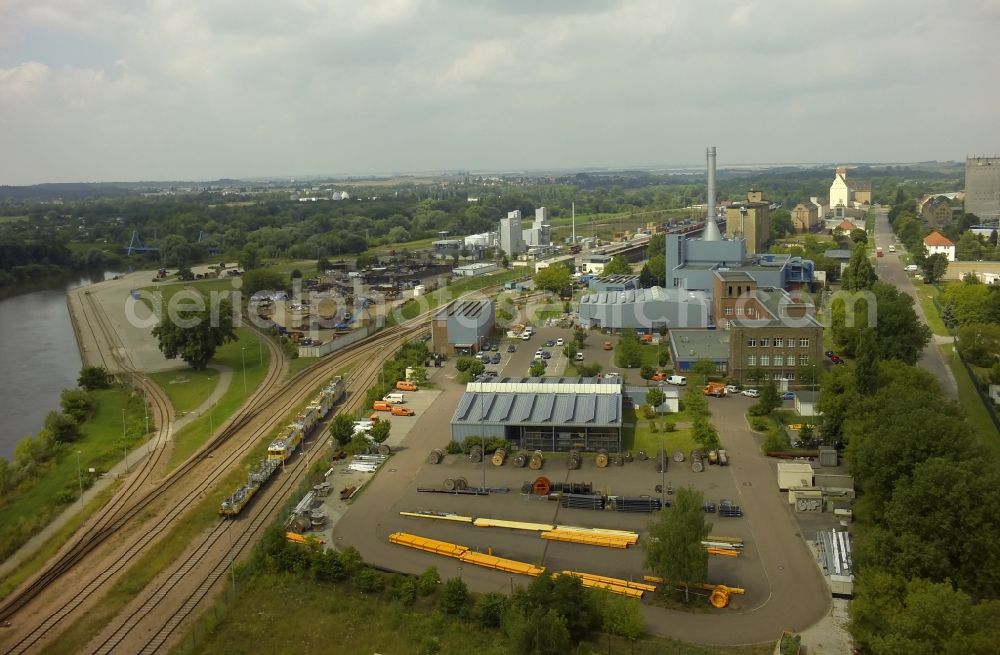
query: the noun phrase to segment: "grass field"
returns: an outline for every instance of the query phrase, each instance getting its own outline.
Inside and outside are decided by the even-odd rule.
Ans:
[[[286,652],[389,653],[400,655],[475,653],[479,655],[507,655],[510,651],[502,632],[482,628],[470,629],[468,619],[446,616],[435,610],[436,596],[420,600],[413,608],[361,594],[348,585],[325,586],[305,581],[290,575],[261,575],[251,580],[221,614],[217,610],[200,622],[200,629],[189,634],[177,652],[207,654],[266,652]],[[773,651],[773,644],[727,648],[703,647],[665,639],[649,638],[637,640],[634,644],[599,636],[576,652],[606,652],[646,655],[669,653],[675,655],[765,655]]]
[[[0,557],[6,558],[47,524],[66,506],[78,498],[81,478],[87,488],[89,477],[88,470],[92,467],[98,476],[121,460],[125,453],[123,439],[123,409],[128,430],[128,446],[130,450],[139,444],[145,425],[142,395],[134,395],[130,388],[117,387],[93,392],[98,404],[96,415],[83,424],[80,439],[66,446],[60,457],[45,464],[45,473],[23,492],[4,499],[4,504],[0,511]]]
[[[927,324],[930,328],[933,334],[938,335],[946,336],[950,334],[940,317],[940,315],[933,301],[939,295],[939,291],[934,285],[926,284],[916,284],[915,289],[918,300],[927,320]]]
[[[222,397],[209,412],[194,420],[174,436],[175,444],[168,467],[172,469],[199,448],[214,430],[232,415],[244,402],[247,396],[260,385],[269,365],[269,353],[246,328],[238,328],[237,333],[239,340],[224,345],[217,350],[212,362],[230,367],[233,371],[232,382]],[[173,401],[175,395],[187,406],[193,405],[186,411],[175,405],[177,412],[190,411],[202,403],[214,387],[212,380],[218,381],[218,372],[213,376],[203,375],[187,369],[181,372],[168,372],[154,375],[166,377],[181,375],[189,378],[191,382],[177,385],[161,384]],[[245,360],[246,369],[244,388],[243,366]]]
[[[679,450],[688,453],[697,446],[691,436],[691,428],[682,428],[669,432],[663,432],[663,426],[666,421],[676,424],[690,422],[690,416],[684,411],[674,414],[663,414],[655,420],[659,431],[653,432],[648,419],[637,417],[634,409],[628,409],[624,411],[623,450],[644,450],[652,456],[660,449],[662,443],[669,453]]]
[[[995,462],[1000,462],[1000,440],[995,426],[975,387],[975,383],[970,377],[955,351],[953,345],[946,344],[940,346],[943,355],[956,380],[959,394],[959,399],[976,433],[978,440],[991,456]]]

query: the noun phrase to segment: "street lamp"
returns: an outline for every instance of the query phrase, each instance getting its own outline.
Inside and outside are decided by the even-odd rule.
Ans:
[[[246,382],[245,352],[246,348],[242,346],[241,351],[242,374],[244,397],[247,393]]]
[[[123,407],[122,411],[123,431],[123,440],[124,460],[125,472],[127,475],[129,469],[128,465],[127,454],[127,440],[126,417],[126,411]]]
[[[83,504],[83,492],[82,477],[80,459],[81,451],[76,449],[77,467],[78,479],[80,495],[81,508]]]

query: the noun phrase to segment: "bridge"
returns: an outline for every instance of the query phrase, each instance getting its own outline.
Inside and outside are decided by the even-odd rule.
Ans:
[[[591,252],[606,254],[612,256],[620,255],[630,262],[638,262],[648,258],[648,248],[649,236],[644,236],[627,242],[615,243],[594,250]],[[664,234],[679,234],[690,237],[700,234],[704,229],[704,222],[688,225],[674,226],[667,230]]]

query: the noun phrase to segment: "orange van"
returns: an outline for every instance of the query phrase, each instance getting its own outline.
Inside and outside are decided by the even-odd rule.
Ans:
[[[417,391],[418,389],[417,385],[414,383],[406,380],[402,380],[397,382],[395,386],[397,390],[404,391]]]
[[[414,416],[414,411],[403,406],[393,405],[390,410],[393,416]]]
[[[373,409],[377,411],[392,411],[393,407],[391,403],[384,401],[375,401],[373,404]]]
[[[605,341],[603,347],[604,350],[608,351],[612,350],[612,342],[610,341]]]

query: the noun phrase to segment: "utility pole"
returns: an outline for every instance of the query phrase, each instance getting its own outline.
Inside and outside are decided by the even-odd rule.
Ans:
[[[246,348],[242,346],[241,351],[242,375],[244,396],[247,396],[246,377],[245,354]]]
[[[123,431],[123,440],[124,458],[125,472],[127,475],[129,469],[128,465],[127,454],[127,439],[126,416],[126,411],[123,407],[122,411]]]

